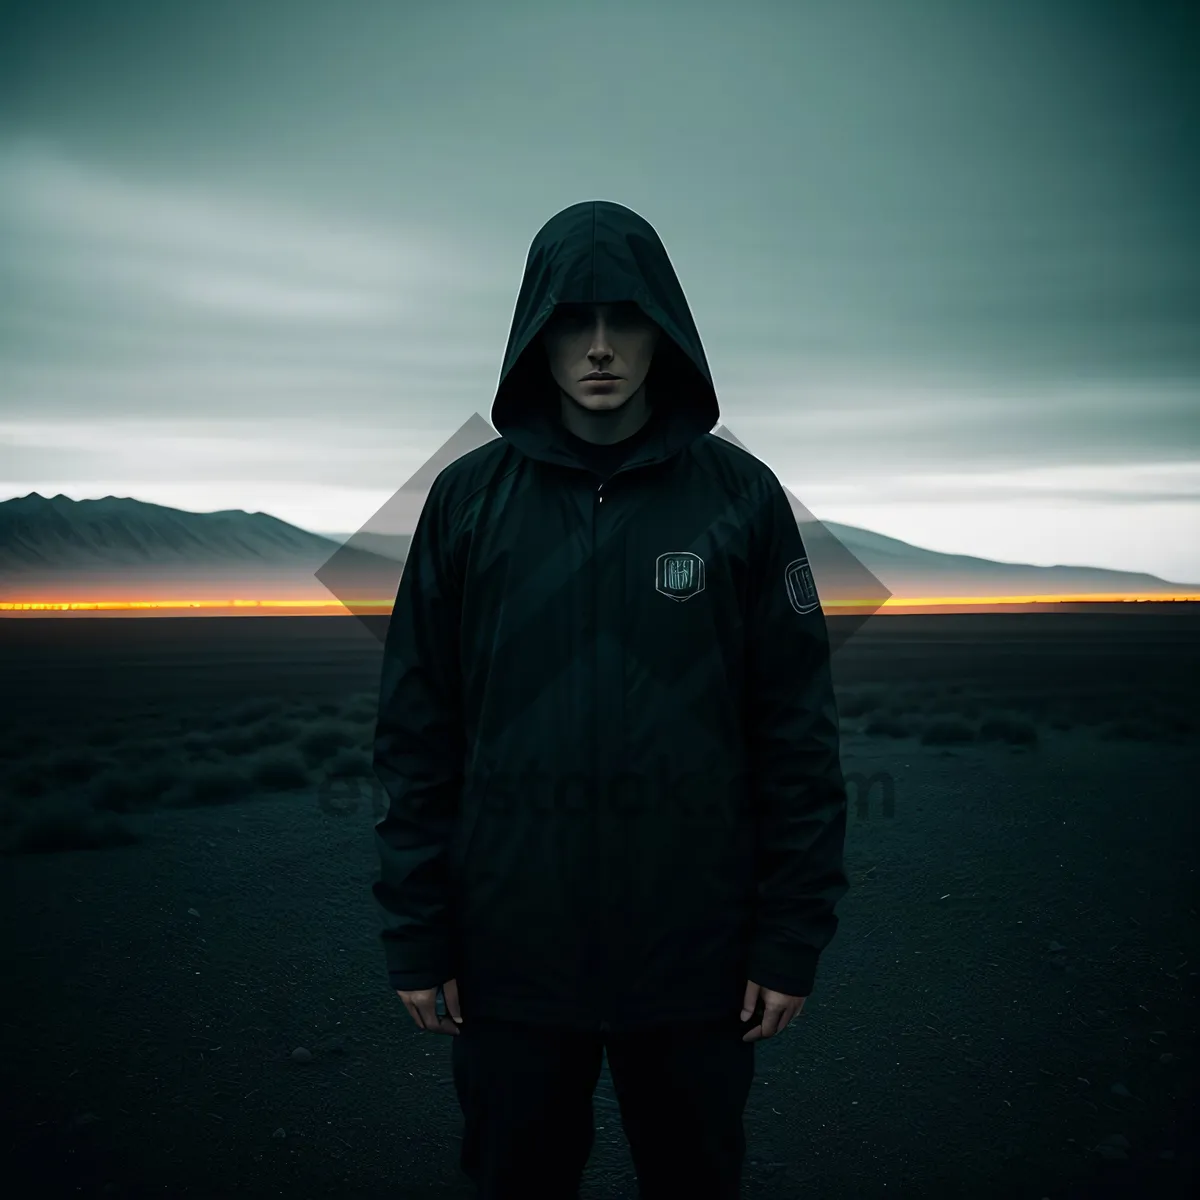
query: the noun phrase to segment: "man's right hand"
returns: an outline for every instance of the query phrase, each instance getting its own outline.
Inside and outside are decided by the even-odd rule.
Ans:
[[[460,1032],[458,1025],[462,1021],[459,1003],[456,978],[445,982],[441,989],[445,996],[447,1015],[439,1018],[436,1011],[437,987],[412,991],[396,990],[398,994],[419,1028],[431,1032],[456,1035]]]

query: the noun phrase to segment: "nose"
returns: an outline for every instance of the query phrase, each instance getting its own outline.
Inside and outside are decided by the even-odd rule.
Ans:
[[[591,347],[589,351],[589,357],[602,356],[611,356],[611,347],[608,341],[606,329],[602,320],[593,327],[591,338]]]

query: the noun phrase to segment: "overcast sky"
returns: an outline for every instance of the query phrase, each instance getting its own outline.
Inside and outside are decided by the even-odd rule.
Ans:
[[[529,241],[551,214],[578,200],[611,199],[639,211],[660,233],[687,294],[713,371],[725,425],[819,517],[859,525],[930,548],[1035,564],[1076,563],[1149,571],[1177,582],[1200,583],[1200,164],[1197,23],[1186,4],[967,0],[692,1],[455,0],[30,3],[0,6],[0,495],[129,496],[198,511],[260,509],[315,531],[358,529],[473,412],[488,418]]]

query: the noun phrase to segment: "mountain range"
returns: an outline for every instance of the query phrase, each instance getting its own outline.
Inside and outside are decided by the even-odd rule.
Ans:
[[[234,509],[208,513],[190,512],[126,497],[80,500],[34,493],[0,502],[0,603],[239,598],[348,603],[350,598],[390,601],[394,596],[411,534],[367,529],[351,534],[310,532],[265,513]],[[863,578],[879,584],[876,608],[885,598],[1092,595],[1150,597],[1200,593],[1200,585],[1179,584],[1145,573],[1081,566],[1038,566],[932,551],[852,525],[816,521],[797,508],[822,599],[836,599],[838,562],[854,561]],[[406,507],[410,525],[419,507],[410,491]]]

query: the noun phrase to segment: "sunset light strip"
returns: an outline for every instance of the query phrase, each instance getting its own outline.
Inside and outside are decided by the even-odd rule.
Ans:
[[[0,611],[121,611],[174,609],[285,608],[318,608],[339,609],[368,607],[390,610],[395,600],[375,600],[351,601],[311,599],[259,600],[227,599],[181,600],[155,601],[81,601],[59,602],[0,602]]]
[[[280,599],[276,600],[221,599],[186,600],[137,601],[127,600],[45,602],[23,601],[0,601],[0,612],[78,612],[248,609],[252,610],[325,609],[335,616],[338,611],[370,609],[389,612],[395,600]],[[956,596],[889,598],[878,611],[933,606],[977,607],[1025,604],[1185,602],[1200,601],[1200,594],[1150,594],[1133,596],[1121,593],[1077,594],[966,597]],[[824,610],[875,608],[874,602],[847,600],[830,600],[821,603]]]
[[[1123,593],[1104,594],[1070,594],[978,597],[888,598],[883,607],[892,608],[932,605],[947,605],[974,606],[991,604],[1074,603],[1199,601],[1200,594],[1173,594],[1161,593],[1138,595],[1131,595]],[[821,602],[824,609],[839,607],[838,600],[829,603]],[[853,602],[845,602],[845,606],[854,607]]]

